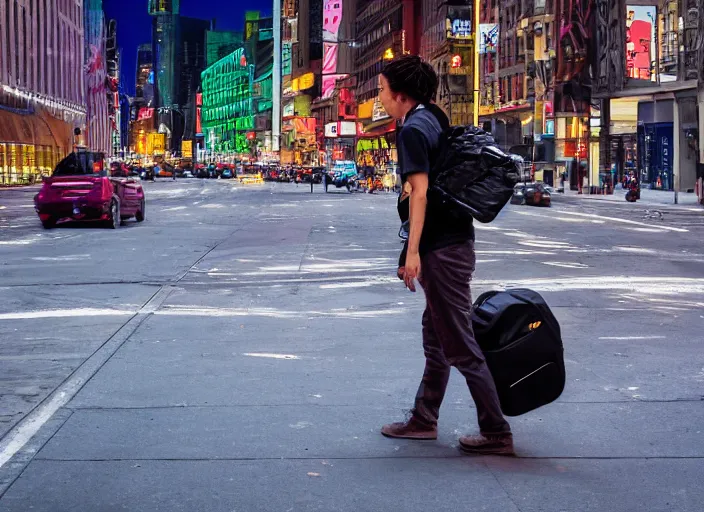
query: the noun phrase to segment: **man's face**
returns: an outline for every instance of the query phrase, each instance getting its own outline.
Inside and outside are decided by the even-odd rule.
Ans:
[[[399,95],[392,92],[387,79],[383,75],[379,75],[379,99],[386,112],[392,117],[397,119],[403,116],[398,114],[399,112]]]

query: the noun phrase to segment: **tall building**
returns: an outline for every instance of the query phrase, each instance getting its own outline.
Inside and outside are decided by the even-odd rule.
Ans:
[[[92,150],[102,152],[109,156],[111,149],[111,125],[108,112],[106,52],[107,27],[105,21],[102,0],[85,0],[84,7],[84,19],[85,35],[84,39],[85,63],[84,71],[85,75],[86,99],[87,108],[85,138],[86,146]]]
[[[364,166],[372,166],[378,169],[393,169],[397,163],[396,142],[395,138],[396,120],[390,118],[383,108],[378,98],[378,76],[385,62],[404,54],[419,54],[423,4],[419,1],[409,0],[357,0],[357,9],[355,36],[356,43],[355,64],[356,88],[354,92],[358,106],[357,114],[360,125],[356,150],[358,164]]]
[[[126,145],[126,140],[123,142],[121,128],[121,109],[120,90],[123,86],[120,81],[121,67],[120,51],[117,42],[117,24],[115,20],[110,20],[107,25],[106,49],[107,97],[107,102],[110,134],[111,156],[120,156]]]
[[[280,159],[283,164],[318,164],[320,160],[318,136],[320,128],[312,112],[311,105],[312,101],[321,96],[322,86],[323,32],[323,16],[324,4],[323,0],[284,0],[282,7],[282,121],[280,145]]]
[[[484,127],[490,129],[499,145],[505,149],[519,154],[532,164],[533,177],[552,185],[558,183],[554,159],[554,72],[556,60],[556,28],[554,1],[534,1],[508,0],[504,2],[487,0],[479,14],[480,90],[479,118]],[[575,123],[575,131],[580,130]]]
[[[155,79],[154,74],[152,44],[142,44],[137,49],[135,95],[130,110],[130,128],[129,147],[130,151],[142,155],[147,154],[147,142],[149,134],[156,130],[155,122],[156,102],[155,104],[154,85]]]
[[[84,25],[83,0],[32,2],[5,1],[0,2],[0,184],[25,183],[36,180],[39,175],[51,172],[58,160],[71,150],[74,141],[73,128],[84,128],[86,111],[83,68],[84,58]]]
[[[356,82],[354,75],[354,65],[356,0],[323,0],[323,23],[322,27],[323,55],[320,78],[321,87],[320,96],[312,102],[312,115],[316,119],[317,133],[317,144],[323,151],[327,162],[354,159],[357,134],[356,123],[356,105],[354,105],[354,90]]]
[[[642,187],[665,190],[684,191],[695,188],[697,172],[704,162],[704,132],[699,125],[704,116],[701,88],[704,69],[704,50],[699,42],[704,28],[704,3],[700,0],[681,0],[662,2],[637,2],[593,0],[595,14],[590,35],[596,44],[580,46],[581,41],[575,31],[579,25],[561,36],[558,57],[558,79],[564,74],[573,75],[576,57],[586,53],[592,62],[591,109],[583,116],[591,121],[588,136],[588,169],[583,184],[591,189],[616,181],[631,173],[637,176]],[[557,14],[575,13],[572,17],[584,12],[587,6],[575,0],[557,0]],[[559,112],[580,89],[573,80],[567,82],[561,92],[562,101],[555,104]],[[557,123],[558,140],[563,130],[562,123]],[[575,177],[571,176],[571,184],[575,186]],[[570,44],[570,38],[575,39],[577,44]]]
[[[136,65],[136,78],[135,97],[136,103],[143,104],[140,106],[152,106],[154,97],[154,79],[153,56],[151,44],[143,44],[138,47]]]
[[[201,74],[206,68],[206,34],[210,27],[211,21],[184,17],[179,17],[180,29],[177,44],[177,59],[179,63],[179,77],[175,94],[178,115],[174,117],[172,144],[173,150],[181,152],[181,140],[194,140],[196,133],[196,95],[201,86]]]
[[[152,28],[152,54],[154,63],[156,120],[157,131],[167,136],[167,149],[174,154],[180,152],[182,139],[193,139],[195,135],[196,115],[195,97],[199,86],[200,75],[206,66],[206,33],[210,27],[210,21],[184,17],[180,16],[180,7],[179,0],[150,0],[149,11],[153,17]]]
[[[218,154],[232,157],[249,153],[250,148],[246,134],[252,133],[255,127],[254,108],[251,92],[253,70],[248,61],[244,47],[239,49],[207,68],[202,75],[202,123],[206,147],[213,157]]]
[[[466,125],[472,123],[473,113],[473,57],[474,45],[473,22],[473,0],[424,0],[422,4],[420,50],[420,56],[434,67],[440,82],[436,102],[448,115],[453,125]]]
[[[213,65],[214,63],[235,51],[238,48],[242,46],[243,40],[243,32],[239,31],[228,31],[208,30],[206,34],[206,67]]]
[[[177,43],[179,36],[179,22],[180,0],[149,0],[149,12],[152,17],[152,53],[154,61],[154,79],[155,107],[157,108],[155,121],[158,132],[165,135],[169,141],[169,149],[175,149],[172,140],[174,129],[174,114],[173,109],[179,109],[176,102],[177,90],[177,82],[180,72],[179,62],[177,58]]]
[[[244,42],[238,49],[207,68],[202,74],[202,124],[205,146],[212,156],[269,160],[275,158],[272,152],[273,66],[273,47],[272,18],[261,17],[258,12],[250,12],[246,14]]]

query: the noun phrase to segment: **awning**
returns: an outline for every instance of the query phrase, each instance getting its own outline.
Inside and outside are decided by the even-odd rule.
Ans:
[[[493,112],[480,115],[480,119],[488,119],[500,117],[504,115],[512,116],[514,114],[518,114],[522,112],[531,111],[533,110],[533,106],[529,103],[524,103],[526,104],[508,106],[494,111]]]
[[[395,131],[396,127],[396,123],[394,119],[386,119],[371,123],[363,127],[363,132],[357,135],[360,138],[371,138],[384,136],[386,134]]]
[[[71,143],[71,128],[68,123],[53,117],[47,113],[41,111],[32,113],[22,114],[16,112],[0,109],[0,143],[12,143],[56,147],[66,152],[70,151]]]

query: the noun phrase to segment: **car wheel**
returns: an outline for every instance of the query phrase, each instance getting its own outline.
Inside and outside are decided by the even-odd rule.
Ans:
[[[146,200],[142,198],[139,211],[135,214],[135,218],[137,222],[142,222],[145,220],[146,216]]]
[[[107,222],[107,226],[111,229],[116,229],[120,226],[121,222],[119,202],[115,199],[112,199],[110,206],[110,216]]]
[[[56,220],[52,218],[49,219],[45,221],[42,221],[42,225],[44,229],[51,229],[55,227],[56,225]]]

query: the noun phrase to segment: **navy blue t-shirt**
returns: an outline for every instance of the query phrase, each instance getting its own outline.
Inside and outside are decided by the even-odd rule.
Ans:
[[[435,165],[444,131],[449,128],[450,123],[443,111],[435,105],[419,105],[407,115],[397,137],[397,147],[399,162],[399,170],[404,184],[409,175],[420,172],[429,174]],[[474,232],[471,220],[467,220],[448,215],[429,202],[427,206],[424,226],[420,244],[420,254],[423,255],[440,248],[469,241],[474,239]],[[399,210],[403,223],[408,219],[408,205],[400,205]]]

